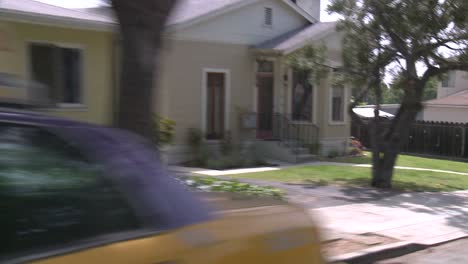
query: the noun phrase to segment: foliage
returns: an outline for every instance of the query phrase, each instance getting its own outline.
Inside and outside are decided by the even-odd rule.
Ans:
[[[333,149],[329,151],[327,155],[328,158],[334,158],[339,156],[339,151],[335,149]]]
[[[264,166],[270,165],[258,156],[253,146],[244,150],[239,146],[234,145],[229,132],[225,133],[226,137],[219,143],[219,151],[211,150],[208,147],[204,142],[202,132],[197,129],[189,129],[187,140],[190,149],[191,159],[187,165],[190,166],[201,167],[209,169],[222,170],[240,168]]]
[[[361,89],[355,96],[354,101],[349,107],[349,113],[355,122],[365,123],[351,110],[369,95],[373,97],[378,109],[386,96],[395,95],[392,100],[399,101],[401,106],[395,118],[391,120],[391,125],[386,128],[382,128],[379,117],[367,122],[374,154],[371,186],[390,189],[392,185],[393,168],[400,148],[408,137],[409,127],[422,107],[422,100],[433,95],[424,96],[431,79],[437,78],[451,70],[468,70],[468,0],[448,0],[444,1],[424,0],[332,0],[327,11],[336,13],[342,17],[337,26],[338,30],[342,32],[342,66],[328,65],[335,79]],[[315,68],[317,72],[324,68],[325,59],[316,57],[325,54],[322,47],[310,47],[301,53],[302,58],[296,58],[295,61],[301,61],[295,66],[307,68]],[[382,83],[387,74],[393,76],[395,84],[389,89]]]
[[[203,134],[201,130],[194,128],[189,128],[187,136],[187,145],[189,146],[189,150],[191,158],[191,160],[189,163],[190,166],[202,167],[206,166],[207,161],[210,155],[209,149],[204,143],[203,138]]]
[[[352,137],[350,141],[348,151],[348,155],[357,156],[359,156],[363,154],[363,151],[364,147],[362,143],[357,139],[353,137]]]
[[[167,145],[172,143],[173,141],[176,123],[173,120],[159,116],[159,115],[155,114],[153,117],[153,139],[156,145],[161,146]]]
[[[197,189],[205,191],[225,192],[240,193],[251,195],[262,196],[268,196],[280,199],[283,198],[284,194],[282,190],[275,188],[269,186],[265,187],[240,182],[236,180],[221,180],[216,178],[210,177],[192,177],[185,181],[186,184]]]
[[[228,131],[226,131],[220,143],[220,151],[222,155],[230,155],[234,150],[234,145],[232,141],[232,137],[230,132]]]

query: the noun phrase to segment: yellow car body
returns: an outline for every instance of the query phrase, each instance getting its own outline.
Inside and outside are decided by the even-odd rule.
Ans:
[[[269,263],[314,264],[322,263],[320,251],[320,240],[315,226],[310,217],[303,209],[287,204],[226,211],[222,212],[213,210],[185,187],[159,164],[154,147],[144,140],[128,132],[34,114],[0,111],[0,182],[0,263],[71,264],[198,264],[224,263],[229,264]]]
[[[320,251],[320,241],[316,228],[308,216],[301,209],[290,206],[272,206],[257,208],[235,210],[225,214],[214,220],[186,227],[169,232],[164,232],[150,236],[95,247],[88,249],[69,252],[63,255],[51,256],[32,263],[39,264],[68,264],[99,263],[126,264],[135,263],[162,264],[181,263],[200,264],[223,263],[228,264],[273,263],[316,264],[323,263]]]

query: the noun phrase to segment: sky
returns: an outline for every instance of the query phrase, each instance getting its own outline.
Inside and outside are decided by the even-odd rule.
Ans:
[[[36,0],[42,2],[49,4],[60,6],[68,8],[83,8],[94,7],[102,3],[102,0]],[[338,19],[336,15],[328,15],[326,11],[325,10],[329,2],[329,0],[322,0],[321,3],[321,21],[334,21]]]

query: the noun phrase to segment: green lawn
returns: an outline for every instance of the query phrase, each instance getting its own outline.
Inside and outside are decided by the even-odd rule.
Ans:
[[[419,157],[407,155],[399,155],[397,162],[397,166],[424,168],[432,169],[453,171],[458,172],[463,172],[468,173],[468,162],[461,162],[445,160]],[[369,152],[365,152],[366,156],[358,157],[339,157],[331,159],[328,158],[323,161],[340,162],[362,164],[371,164],[371,155]]]
[[[294,167],[273,171],[233,175],[231,177],[269,180],[293,183],[325,185],[336,185],[369,186],[370,176],[370,168],[351,167],[345,166],[321,165],[323,166],[312,166]],[[452,174],[422,171],[402,170],[396,170],[393,182],[395,189],[405,191],[451,191],[468,189],[468,176]]]

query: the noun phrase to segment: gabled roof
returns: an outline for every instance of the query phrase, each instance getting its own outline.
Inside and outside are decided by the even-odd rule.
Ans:
[[[427,101],[426,100],[425,105],[434,106],[444,106],[451,107],[449,106],[458,107],[462,106],[464,107],[468,107],[468,87],[467,90],[464,90],[448,96],[446,97],[436,99]]]
[[[70,26],[95,26],[105,28],[115,24],[114,19],[108,16],[84,11],[77,9],[70,9],[47,4],[31,0],[0,0],[0,14],[2,19],[11,20],[18,20],[39,23],[62,23],[59,25]]]
[[[301,48],[305,46],[309,43],[313,41],[319,40],[328,35],[334,32],[336,27],[337,22],[317,22],[317,23],[310,25],[300,29],[289,32],[283,35],[255,46],[256,49],[270,50],[275,51],[286,54]]]
[[[79,9],[70,9],[47,4],[31,0],[0,0],[0,13],[2,19],[10,19],[26,21],[36,23],[59,23],[66,26],[93,25],[99,28],[110,28],[116,24],[116,19],[110,7],[106,7]],[[169,30],[193,24],[240,8],[261,1],[259,0],[179,0],[168,20],[167,26]],[[281,0],[303,17],[311,22],[316,20],[303,10],[293,4],[288,0]]]

